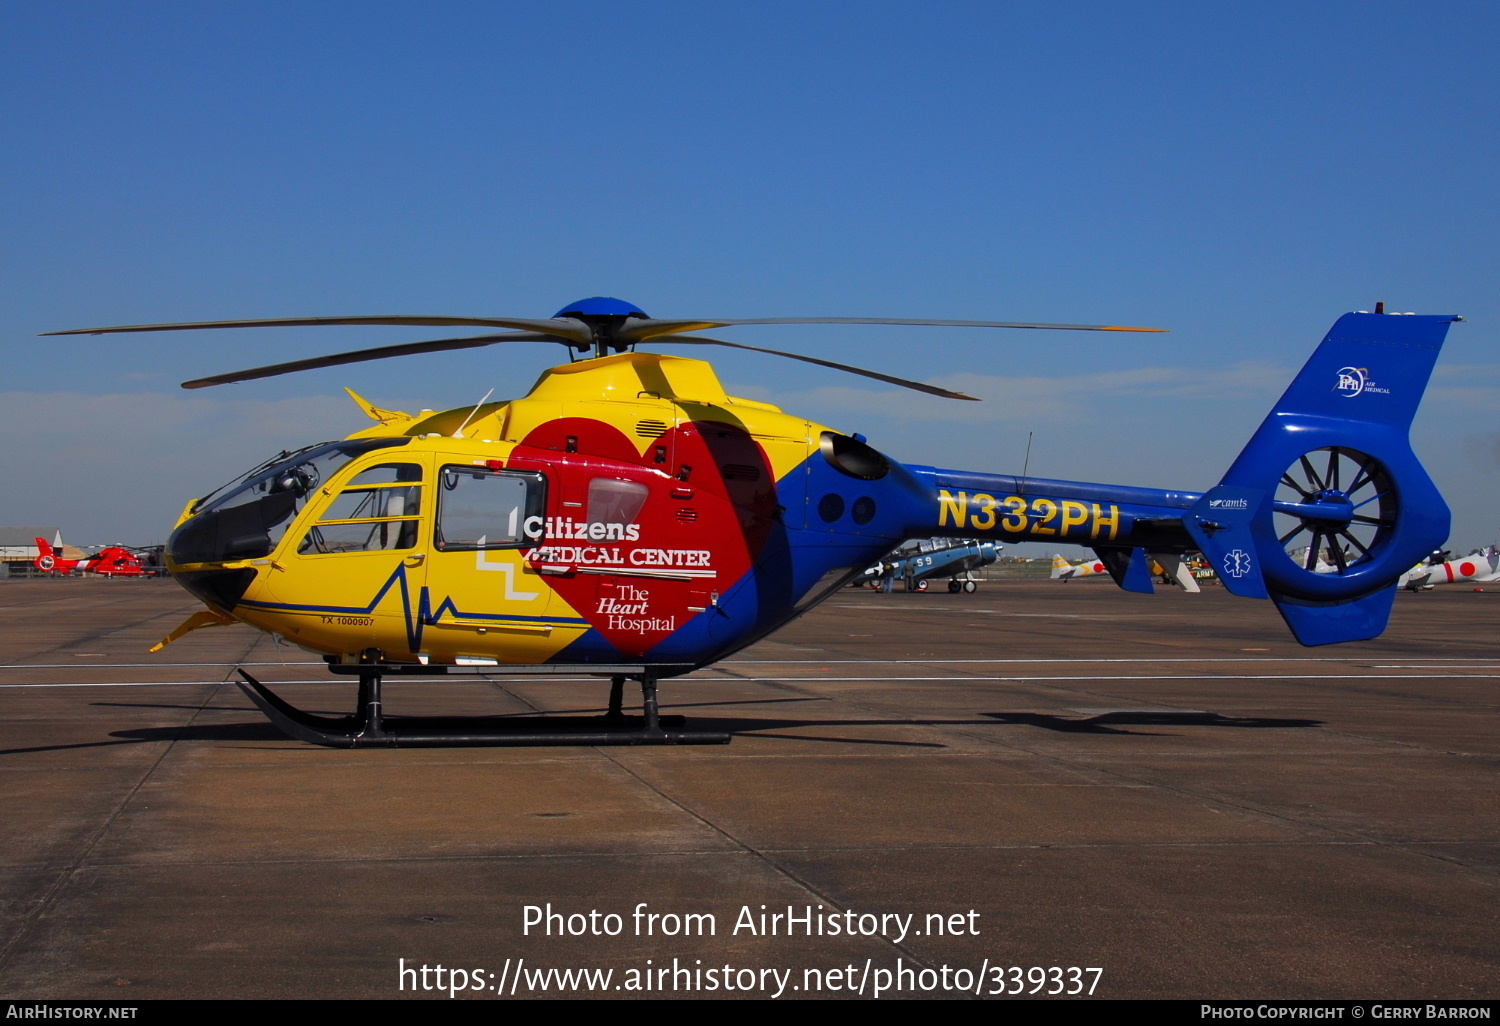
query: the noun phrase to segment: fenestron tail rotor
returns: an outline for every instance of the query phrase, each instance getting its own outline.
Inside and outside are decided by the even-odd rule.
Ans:
[[[749,325],[879,325],[1152,332],[1166,329],[1103,325],[881,318],[777,318],[721,320],[655,320],[630,303],[606,297],[594,297],[569,305],[549,319],[515,318],[475,318],[397,315],[267,319],[171,323],[89,328],[43,333],[47,336],[260,327],[345,326],[479,326],[512,328],[513,332],[398,344],[269,365],[185,382],[183,388],[198,388],[275,376],[306,370],[416,354],[474,348],[509,342],[556,342],[599,357],[633,348],[640,343],[717,346],[784,357],[858,375],[947,398],[973,401],[977,397],[851,365],[788,352],[688,334],[703,329]]]
[[[1304,454],[1284,472],[1278,486],[1274,517],[1278,540],[1284,548],[1306,546],[1306,552],[1294,559],[1303,570],[1314,572],[1323,553],[1334,574],[1348,575],[1378,556],[1396,524],[1399,511],[1393,479],[1382,463],[1370,454],[1345,446],[1328,446]]]

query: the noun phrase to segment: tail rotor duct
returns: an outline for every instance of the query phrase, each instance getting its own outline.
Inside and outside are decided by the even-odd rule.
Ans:
[[[1347,578],[1379,562],[1398,522],[1399,503],[1394,480],[1386,466],[1372,455],[1347,446],[1328,446],[1304,453],[1281,474],[1273,505],[1274,530],[1282,548],[1298,569],[1308,573],[1330,573]]]

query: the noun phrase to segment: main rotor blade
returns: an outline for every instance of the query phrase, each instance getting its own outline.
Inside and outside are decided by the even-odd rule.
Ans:
[[[506,342],[547,342],[569,346],[567,341],[548,334],[525,332],[500,334],[428,341],[381,347],[271,365],[184,382],[181,387],[191,389],[276,376],[300,371],[423,353],[475,348]]]
[[[377,316],[346,317],[290,318],[158,324],[91,328],[41,333],[45,335],[70,335],[229,328],[290,326],[357,325],[505,327],[525,331],[531,331],[566,339],[585,349],[593,346],[593,333],[587,325],[574,318],[530,319],[441,317],[427,316],[381,315]]]
[[[796,324],[845,324],[1004,328],[1109,331],[1164,332],[1169,329],[1105,325],[1096,325],[948,320],[875,318],[834,318],[777,318],[694,321],[632,318],[617,330],[616,337],[623,341],[637,342],[666,335],[726,326]]]
[[[853,366],[792,353],[698,336],[675,335],[670,338],[656,338],[651,341],[653,345],[685,344],[690,345],[714,345],[780,356],[875,379],[945,398],[974,401],[982,401],[975,397],[935,386]]]

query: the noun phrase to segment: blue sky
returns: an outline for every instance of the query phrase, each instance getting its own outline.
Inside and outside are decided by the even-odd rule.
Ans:
[[[160,321],[373,313],[546,316],[583,295],[617,295],[665,317],[886,316],[1142,324],[1173,329],[1153,336],[839,328],[726,328],[723,336],[953,385],[990,401],[959,405],[767,357],[732,354],[714,360],[730,389],[865,435],[898,459],[1016,472],[1033,431],[1032,474],[1188,489],[1211,487],[1332,320],[1351,308],[1461,313],[1412,437],[1455,512],[1454,547],[1500,541],[1500,411],[1497,42],[1500,8],[1490,3],[1163,4],[845,3],[303,3],[17,3],[0,6],[0,295],[6,374],[0,386],[0,523],[55,523],[76,543],[162,540],[182,505],[280,448],[344,434],[366,423],[339,389],[348,384],[385,407],[440,408],[523,391],[554,356],[543,346],[400,359],[190,393],[176,383],[227,369],[443,335],[423,329],[351,328],[36,339],[41,330]]]

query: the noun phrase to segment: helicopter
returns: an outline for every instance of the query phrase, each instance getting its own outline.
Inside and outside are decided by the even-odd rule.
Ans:
[[[944,537],[1088,545],[1124,590],[1152,592],[1152,557],[1201,550],[1233,594],[1272,601],[1300,643],[1311,646],[1370,638],[1384,631],[1400,574],[1447,539],[1450,512],[1408,443],[1408,430],[1450,324],[1461,317],[1357,312],[1340,317],[1217,485],[1204,492],[1040,479],[899,463],[868,441],[726,392],[707,361],[641,350],[640,345],[720,346],[786,357],[961,401],[976,397],[859,367],[695,334],[738,324],[901,324],[958,327],[1149,331],[1125,326],[860,318],[656,319],[624,300],[596,296],[564,307],[552,318],[360,316],[135,325],[48,333],[75,334],[318,325],[405,325],[507,328],[506,332],[379,347],[271,365],[184,382],[190,389],[389,357],[521,342],[566,345],[571,361],[546,371],[523,397],[416,415],[381,408],[350,392],[374,426],[272,458],[184,508],[165,548],[168,572],[205,604],[156,648],[199,628],[243,622],[323,657],[331,673],[359,678],[355,712],[339,718],[300,711],[240,669],[247,695],[291,737],[332,746],[726,743],[727,733],[694,730],[658,711],[657,683],[726,658],[801,616],[906,539]],[[594,675],[611,681],[605,716],[445,719],[383,716],[383,678],[452,673]],[[1336,571],[1323,575],[1285,552],[1296,541],[1336,553]],[[625,681],[640,683],[642,716],[623,714]]]
[[[154,576],[153,571],[144,565],[139,555],[129,549],[118,546],[108,546],[93,554],[79,559],[71,559],[64,556],[59,548],[55,548],[42,537],[35,537],[39,554],[33,562],[34,567],[49,575],[69,575],[76,571],[83,573],[109,577],[141,577]]]

